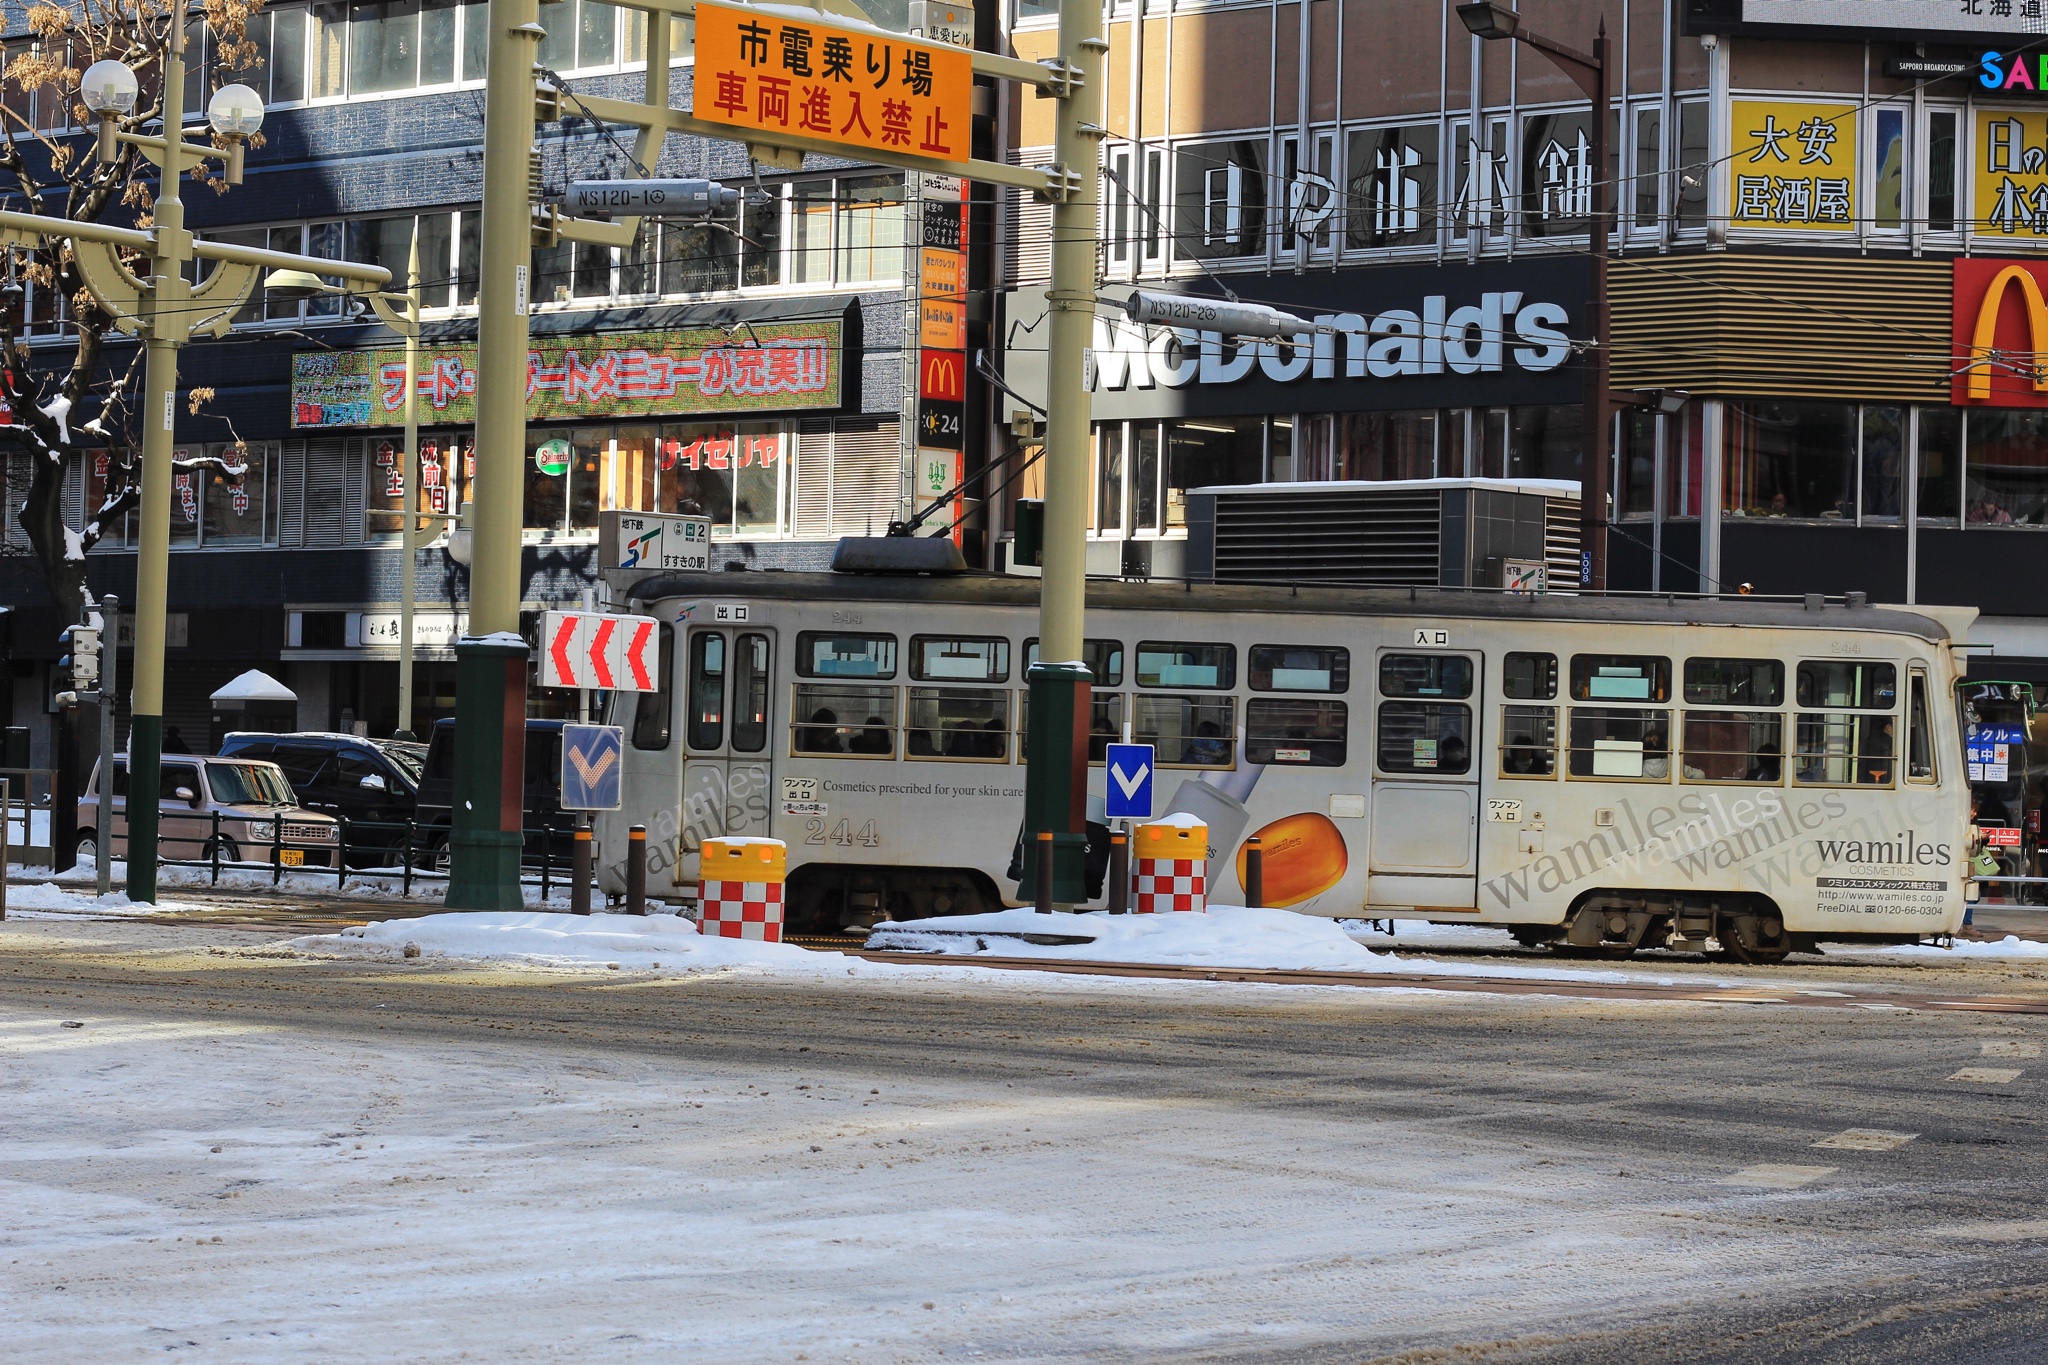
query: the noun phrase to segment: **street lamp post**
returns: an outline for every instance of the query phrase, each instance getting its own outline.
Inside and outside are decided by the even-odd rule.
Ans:
[[[417,502],[421,488],[417,409],[418,364],[422,302],[417,237],[415,233],[409,250],[407,288],[403,294],[378,291],[365,295],[379,319],[405,339],[405,397],[404,402],[405,490],[401,512],[400,541],[402,549],[398,724],[394,739],[416,739],[410,724],[413,710],[414,620],[416,600],[416,554],[440,534],[447,518],[432,515],[423,531],[418,526]],[[309,271],[278,270],[265,277],[265,288],[274,296],[291,301],[325,295],[348,295],[355,291],[326,284]]]
[[[196,334],[224,335],[266,266],[310,268],[372,286],[389,282],[389,271],[215,242],[198,242],[184,226],[180,184],[185,173],[209,160],[222,161],[227,184],[241,183],[243,142],[262,126],[263,102],[247,85],[225,85],[209,101],[208,124],[229,145],[223,149],[184,141],[184,21],[182,11],[169,16],[162,54],[161,137],[121,129],[135,109],[140,84],[133,71],[115,60],[96,62],[81,76],[80,99],[99,120],[97,157],[103,164],[118,159],[120,143],[132,145],[163,170],[149,229],[134,229],[0,210],[0,243],[11,245],[67,241],[88,293],[111,318],[114,331],[141,334],[145,348],[145,386],[129,762],[132,791],[153,794],[160,785],[172,447],[177,393],[177,350]],[[137,799],[128,813],[128,895],[134,901],[154,902],[156,894],[158,810],[154,799]],[[197,258],[216,263],[206,280],[195,287],[185,278],[185,266]],[[131,270],[123,253],[143,258],[148,275]]]
[[[1611,414],[1607,266],[1609,223],[1613,200],[1608,131],[1610,116],[1607,60],[1608,48],[1603,17],[1590,55],[1522,28],[1520,14],[1495,0],[1478,0],[1455,7],[1459,20],[1479,39],[1520,41],[1546,54],[1592,101],[1591,157],[1590,298],[1592,345],[1586,368],[1584,411],[1586,434],[1581,490],[1582,585],[1598,592],[1607,589],[1608,516]]]

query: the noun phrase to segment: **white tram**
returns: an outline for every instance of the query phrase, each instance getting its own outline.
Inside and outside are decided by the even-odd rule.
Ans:
[[[1209,825],[1211,898],[1238,897],[1242,842],[1262,837],[1266,903],[1330,917],[1408,916],[1501,926],[1526,943],[1551,942],[1622,955],[1642,946],[1724,950],[1743,960],[1772,960],[1821,940],[1910,940],[1952,933],[1962,919],[1970,804],[1953,692],[1970,610],[1720,601],[1103,582],[1089,584],[1086,660],[1093,673],[1090,876],[1100,878],[1105,743],[1123,735],[1156,746],[1157,813],[1192,812]],[[765,834],[788,842],[790,933],[857,932],[878,919],[970,912],[1016,903],[1026,666],[1036,658],[1037,584],[1029,579],[750,572],[643,579],[626,606],[662,621],[661,692],[617,698],[614,720],[627,728],[623,809],[597,822],[604,885],[617,891],[628,824],[649,827],[650,886],[692,900],[702,838]]]

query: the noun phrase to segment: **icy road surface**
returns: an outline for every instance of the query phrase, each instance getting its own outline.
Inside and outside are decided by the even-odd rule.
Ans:
[[[2040,1086],[2048,1020],[2028,1017],[1700,1006],[1211,985],[746,977],[303,959],[184,926],[43,921],[0,925],[0,1313],[9,1361],[851,1361],[2026,1360],[2048,1330]]]

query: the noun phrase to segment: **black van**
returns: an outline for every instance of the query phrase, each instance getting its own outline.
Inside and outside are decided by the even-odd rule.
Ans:
[[[543,855],[543,829],[555,831],[549,842],[552,860],[565,865],[570,855],[570,833],[575,827],[575,814],[560,807],[563,720],[528,719],[526,723],[524,774],[524,863],[538,867]],[[447,867],[447,842],[452,822],[455,720],[438,720],[430,735],[417,804],[421,843],[428,851],[422,864],[441,871]]]
[[[266,760],[277,764],[284,772],[300,805],[347,822],[348,862],[353,867],[390,865],[396,860],[405,838],[404,823],[414,818],[425,752],[424,746],[401,741],[377,740],[346,734],[314,732],[288,733],[232,732],[223,738],[219,756]]]

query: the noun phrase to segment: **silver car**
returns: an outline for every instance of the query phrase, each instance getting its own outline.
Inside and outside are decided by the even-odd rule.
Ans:
[[[339,848],[339,824],[331,817],[300,808],[282,770],[274,763],[251,759],[164,755],[159,786],[159,858],[195,862],[214,858],[217,840],[219,861],[272,863],[272,848],[284,867],[333,867]],[[96,763],[86,795],[79,801],[77,855],[81,860],[97,858],[97,820],[103,763]],[[127,754],[114,755],[112,809],[113,857],[126,857]]]

